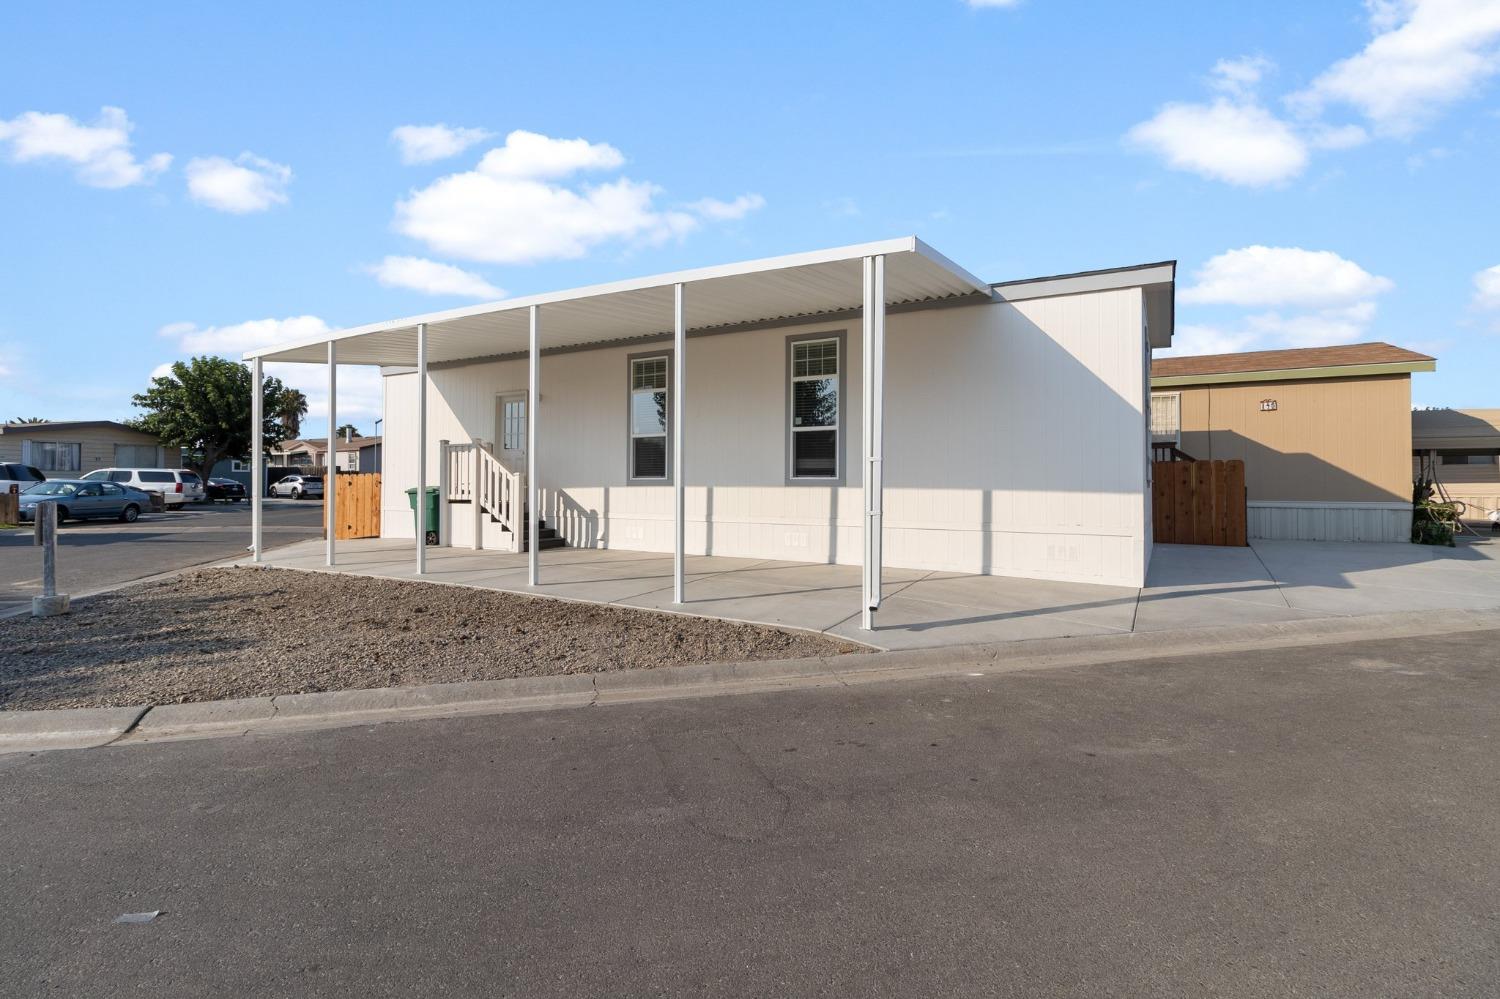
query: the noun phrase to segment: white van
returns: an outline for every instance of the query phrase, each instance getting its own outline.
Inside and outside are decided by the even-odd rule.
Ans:
[[[199,476],[191,471],[182,469],[138,468],[105,468],[92,471],[81,477],[89,481],[109,481],[131,486],[149,493],[161,493],[166,507],[177,508],[189,503],[203,500],[206,495],[205,487]]]

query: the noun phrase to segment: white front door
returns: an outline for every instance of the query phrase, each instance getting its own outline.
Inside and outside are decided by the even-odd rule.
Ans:
[[[527,416],[527,399],[525,391],[498,395],[496,405],[495,454],[507,468],[516,471],[523,469],[526,463]]]

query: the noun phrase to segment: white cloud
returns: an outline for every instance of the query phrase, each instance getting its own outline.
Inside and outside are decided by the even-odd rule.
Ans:
[[[702,218],[714,221],[730,221],[742,219],[747,215],[764,207],[765,199],[759,194],[752,193],[739,196],[730,201],[725,201],[713,198],[704,198],[688,205],[689,210]]]
[[[661,191],[656,185],[623,177],[597,184],[567,183],[565,179],[583,171],[613,170],[624,164],[624,156],[612,146],[583,139],[562,140],[523,131],[513,131],[503,146],[486,152],[475,169],[442,177],[397,203],[394,224],[398,232],[418,240],[437,253],[466,260],[508,264],[581,257],[597,245],[608,242],[655,243],[683,236],[697,228],[705,217],[717,220],[737,217],[765,203],[758,195],[745,195],[730,202],[706,199],[684,209],[667,209],[656,205]]]
[[[1232,353],[1247,349],[1255,341],[1255,334],[1244,330],[1229,330],[1214,326],[1194,324],[1180,324],[1175,328],[1171,347],[1156,351],[1154,356],[1177,356]]]
[[[1218,98],[1209,103],[1170,103],[1161,108],[1154,117],[1129,129],[1127,142],[1161,156],[1169,167],[1234,184],[1257,187],[1284,182],[1303,172],[1309,158],[1306,143],[1285,123],[1249,98]]]
[[[286,188],[293,176],[291,168],[245,152],[233,161],[223,157],[194,158],[185,168],[190,196],[195,200],[223,212],[245,214],[263,211],[275,205],[287,202]]]
[[[1500,71],[1500,4],[1492,0],[1366,0],[1373,38],[1360,53],[1339,61],[1315,79],[1307,89],[1291,96],[1290,103],[1307,115],[1318,115],[1330,104],[1348,104],[1365,116],[1381,134],[1407,137],[1449,105],[1475,92],[1483,81]]]
[[[1235,306],[1258,310],[1231,322],[1208,325],[1182,324],[1174,338],[1173,354],[1216,353],[1270,347],[1304,347],[1351,343],[1364,338],[1377,313],[1376,298],[1395,287],[1388,278],[1373,275],[1357,264],[1330,251],[1316,251],[1293,247],[1250,246],[1216,255],[1194,273],[1194,283],[1177,294],[1182,306]]]
[[[515,130],[508,134],[504,146],[486,152],[479,165],[479,172],[495,178],[526,179],[561,178],[584,170],[612,170],[624,165],[624,157],[615,147],[604,143],[593,143],[581,138],[563,140],[523,130]]]
[[[1316,251],[1293,247],[1271,247],[1256,245],[1228,251],[1212,258],[1194,273],[1194,284],[1178,293],[1178,301],[1187,304],[1223,304],[1256,307],[1294,306],[1308,308],[1343,307],[1385,292],[1393,287],[1391,280],[1371,274],[1355,263],[1329,251]]]
[[[1476,308],[1487,310],[1500,310],[1500,264],[1481,271],[1474,275],[1473,281],[1475,288],[1473,303]]]
[[[331,332],[331,327],[319,317],[306,315],[279,319],[269,318],[222,326],[201,327],[192,322],[177,322],[161,327],[159,335],[174,342],[182,358],[209,353],[237,360],[245,350],[291,343],[323,336]],[[378,368],[360,365],[340,365],[338,373],[338,422],[354,422],[367,431],[373,429],[373,420],[382,416],[382,383]],[[266,375],[279,378],[284,384],[302,391],[308,398],[309,412],[303,423],[303,434],[317,436],[325,433],[328,408],[326,367],[320,364],[268,362],[264,365]],[[155,369],[154,376],[171,366],[166,364]]]
[[[379,263],[366,268],[384,286],[410,289],[433,295],[452,295],[493,300],[505,297],[505,292],[478,275],[455,266],[421,258],[406,256],[387,256]]]
[[[1238,97],[1253,96],[1263,78],[1275,69],[1275,64],[1263,56],[1245,56],[1240,58],[1219,60],[1211,70],[1210,84],[1216,89]]]
[[[7,148],[11,160],[18,163],[55,160],[73,164],[77,179],[90,186],[115,189],[147,182],[168,167],[172,158],[166,153],[155,154],[142,161],[137,160],[131,150],[130,133],[134,127],[123,109],[105,106],[101,110],[99,118],[93,125],[82,124],[66,114],[29,111],[9,120],[0,120],[0,147]]]
[[[1321,309],[1308,313],[1287,316],[1274,312],[1249,316],[1246,320],[1247,329],[1260,338],[1270,337],[1285,346],[1310,347],[1353,343],[1363,338],[1377,311],[1374,301],[1362,301],[1344,307]]]
[[[440,123],[429,125],[403,125],[392,130],[391,138],[399,146],[402,163],[417,164],[432,162],[457,155],[470,147],[491,137],[493,133],[481,128],[453,127]]]
[[[175,322],[162,327],[157,335],[174,341],[185,355],[207,354],[235,358],[252,349],[286,344],[315,338],[330,332],[330,327],[319,317],[305,315],[281,319],[254,320],[223,326],[201,327],[191,322]]]

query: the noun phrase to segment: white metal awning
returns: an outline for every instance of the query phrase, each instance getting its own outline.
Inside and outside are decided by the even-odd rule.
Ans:
[[[540,305],[542,346],[546,349],[582,346],[666,334],[672,330],[674,285],[685,284],[687,329],[696,331],[854,311],[862,305],[862,258],[884,255],[887,306],[991,295],[990,286],[914,237],[903,238],[684,271],[514,299],[351,328],[293,344],[248,351],[245,359],[326,363],[328,340],[336,341],[338,364],[405,365],[415,363],[418,324],[427,324],[429,364],[522,353],[528,349],[528,310]]]

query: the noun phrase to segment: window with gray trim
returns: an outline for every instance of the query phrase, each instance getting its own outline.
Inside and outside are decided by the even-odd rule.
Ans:
[[[790,388],[790,474],[793,479],[836,479],[839,474],[839,435],[841,431],[840,354],[840,338],[830,337],[795,341],[791,343]]]
[[[630,389],[629,410],[630,432],[629,477],[638,480],[666,480],[668,473],[669,378],[669,355],[630,358]]]

